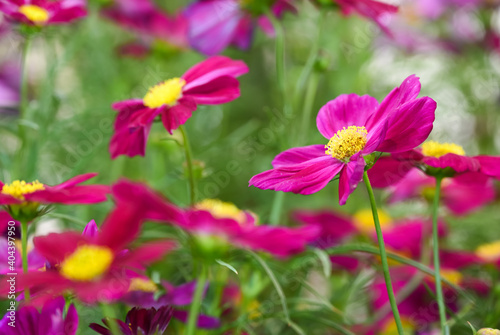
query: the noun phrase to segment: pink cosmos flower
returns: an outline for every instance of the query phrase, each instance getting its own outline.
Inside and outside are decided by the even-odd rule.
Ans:
[[[16,311],[14,318],[16,327],[13,327],[8,323],[13,322],[8,311],[0,322],[0,333],[4,335],[50,335],[54,334],[61,335],[76,335],[78,328],[78,316],[75,305],[71,304],[65,313],[65,299],[61,296],[46,302],[40,312],[35,308],[31,306],[25,306]]]
[[[174,224],[188,232],[204,247],[206,252],[213,252],[212,247],[218,250],[224,249],[231,245],[240,248],[265,251],[280,257],[286,257],[303,251],[306,245],[317,237],[318,229],[314,227],[287,228],[262,225],[255,225],[255,220],[246,220],[242,222],[230,217],[222,217],[205,210],[200,210],[195,208],[184,210],[177,208],[159,195],[142,184],[138,184],[125,181],[121,181],[114,186],[113,191],[123,194],[140,194],[144,205],[140,210],[146,219]],[[133,206],[134,202],[129,204]]]
[[[270,35],[274,35],[274,30],[266,16],[255,17],[261,13],[253,13],[251,7],[251,3],[247,9],[239,0],[197,0],[185,9],[184,14],[189,22],[189,40],[192,47],[202,53],[209,56],[218,54],[230,45],[234,45],[241,49],[245,50],[250,47],[256,24],[259,24],[266,33]],[[287,11],[296,11],[291,0],[277,0],[271,9],[274,15],[279,18]]]
[[[500,179],[500,156],[488,156],[484,155],[476,156],[466,156],[464,150],[461,146],[451,143],[441,143],[433,141],[428,141],[423,144],[421,148],[398,153],[393,153],[391,157],[384,157],[378,160],[373,169],[369,174],[380,187],[391,185],[401,180],[411,170],[417,168],[423,170],[426,174],[434,176],[438,175],[442,177],[455,177],[462,174],[472,172],[476,173],[463,178],[469,181],[473,180],[479,183],[485,180],[477,175],[480,174],[489,177]]]
[[[352,13],[356,13],[359,15],[372,20],[386,33],[389,35],[391,35],[387,25],[387,20],[390,16],[398,11],[398,7],[390,4],[378,1],[372,0],[335,0],[333,1],[339,4],[344,15],[351,15]]]
[[[58,0],[54,1],[44,0],[2,0],[0,3],[0,11],[4,13],[10,20],[24,24],[40,26],[69,23],[86,15],[86,0]]]
[[[464,215],[480,208],[486,204],[494,200],[496,195],[495,189],[492,181],[489,177],[477,172],[470,172],[455,176],[454,178],[444,178],[442,185],[442,200],[444,205],[455,215]],[[390,194],[389,201],[391,203],[422,197],[429,200],[433,199],[436,181],[434,177],[428,176],[418,169],[412,169],[399,181],[389,186],[384,179],[378,178],[385,173],[385,162],[392,159],[389,157],[382,157],[369,172],[370,177],[374,174],[372,186],[383,188],[387,187]]]
[[[379,104],[377,100],[367,95],[361,96],[354,94],[342,95],[323,106],[317,115],[317,126],[320,133],[329,141],[327,145],[314,145],[289,149],[275,157],[272,163],[274,168],[259,174],[251,178],[249,184],[259,188],[303,194],[312,194],[324,188],[335,176],[339,174],[339,203],[343,205],[362,179],[366,163],[364,157],[375,152],[403,152],[415,147],[424,141],[432,130],[436,105],[435,101],[427,97],[417,98],[420,91],[420,83],[418,78],[412,75],[396,88]]]
[[[140,226],[142,222],[141,213],[135,208],[118,204],[103,224],[101,232],[96,235],[92,226],[92,222],[84,234],[72,231],[51,234],[34,238],[34,244],[37,251],[48,261],[49,265],[45,272],[33,271],[17,277],[16,289],[21,290],[28,287],[35,293],[31,303],[38,304],[52,297],[69,292],[74,294],[82,301],[86,303],[94,303],[100,301],[108,302],[118,299],[128,291],[132,278],[131,273],[142,274],[145,266],[160,259],[167,253],[175,247],[175,243],[167,240],[146,243],[134,248],[128,247],[138,235]],[[3,293],[6,286],[1,286]]]
[[[230,102],[240,96],[239,83],[236,77],[248,72],[248,68],[244,62],[220,56],[214,56],[194,66],[180,77],[167,80],[151,88],[143,99],[126,100],[113,104],[113,108],[119,112],[114,126],[115,132],[111,140],[109,149],[113,159],[120,155],[126,155],[130,157],[138,155],[144,156],[147,139],[153,121],[159,116],[166,130],[170,133],[188,120],[199,104],[215,105]]]
[[[122,26],[137,32],[140,36],[148,45],[154,42],[156,39],[167,43],[167,44],[180,49],[188,49],[187,35],[188,27],[187,21],[181,12],[173,16],[168,15],[158,8],[155,4],[148,0],[116,0],[111,7],[103,9],[102,14]]]

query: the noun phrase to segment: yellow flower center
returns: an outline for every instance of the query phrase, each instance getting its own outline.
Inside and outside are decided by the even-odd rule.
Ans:
[[[10,184],[5,184],[2,188],[2,193],[10,195],[20,200],[25,200],[24,195],[32,193],[36,191],[43,190],[45,189],[44,185],[38,181],[35,181],[31,183],[27,183],[24,181],[15,180]]]
[[[348,128],[344,128],[336,133],[329,141],[325,148],[326,149],[325,154],[330,155],[334,158],[342,161],[347,162],[351,156],[362,150],[365,146],[367,142],[367,131],[365,127],[349,126]]]
[[[152,292],[156,292],[158,289],[156,285],[153,281],[149,279],[137,278],[133,278],[130,284],[129,291],[135,291]]]
[[[216,199],[206,199],[194,205],[195,209],[209,211],[214,217],[219,218],[228,218],[236,220],[240,223],[244,223],[246,219],[245,213],[232,203],[226,202]]]
[[[457,271],[449,269],[442,269],[440,272],[442,278],[449,281],[451,283],[455,285],[459,285],[461,282],[463,277],[461,273]]]
[[[19,12],[26,16],[29,20],[33,22],[38,24],[47,22],[49,18],[49,14],[48,11],[41,7],[34,5],[23,5],[19,8]]]
[[[390,319],[385,325],[384,324],[383,331],[378,334],[389,335],[398,335],[398,331],[396,323],[394,319]],[[414,323],[410,320],[406,318],[401,318],[401,322],[403,327],[404,334],[413,334],[415,329],[415,327]]]
[[[446,154],[451,153],[462,156],[466,154],[462,146],[452,143],[441,143],[434,141],[428,141],[422,144],[422,151],[423,155],[427,156],[440,157]]]
[[[106,272],[113,261],[113,253],[109,248],[95,245],[81,245],[74,252],[63,261],[60,268],[60,273],[66,278],[78,281],[90,281]]]
[[[353,221],[354,225],[358,228],[358,230],[366,234],[374,233],[375,229],[372,211],[369,209],[364,209],[357,212],[353,216]],[[389,228],[392,224],[392,220],[388,213],[380,209],[379,208],[378,213],[381,228]]]
[[[476,255],[486,261],[490,262],[498,260],[500,257],[500,241],[497,241],[479,246],[476,250]]]
[[[144,105],[150,108],[157,108],[164,105],[174,106],[178,100],[182,95],[182,89],[186,83],[184,79],[178,78],[172,78],[154,86],[149,89],[143,100]]]

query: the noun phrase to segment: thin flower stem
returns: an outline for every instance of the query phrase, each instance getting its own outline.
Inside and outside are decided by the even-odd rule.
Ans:
[[[404,332],[399,313],[393,289],[390,276],[389,269],[384,241],[382,232],[379,220],[377,208],[373,191],[368,176],[366,169],[363,174],[363,179],[365,183],[369,196],[377,237],[380,252],[380,256],[381,260],[386,287],[390,303],[394,318],[396,323],[397,329],[399,335],[403,335]]]
[[[303,111],[302,116],[301,129],[298,136],[300,141],[298,145],[304,145],[308,137],[308,133],[313,106],[316,95],[317,90],[319,83],[320,75],[313,72],[310,77],[305,97]]]
[[[27,250],[28,232],[28,223],[26,220],[22,220],[21,223],[21,247],[23,271],[25,275],[28,271],[28,254]],[[30,295],[29,288],[25,288],[24,293],[26,302],[30,300]]]
[[[108,324],[109,327],[112,335],[118,335],[122,334],[120,330],[116,321],[116,318],[115,311],[112,305],[105,303],[101,303],[101,309],[105,318],[109,321]]]
[[[202,298],[205,284],[207,279],[207,270],[204,264],[202,264],[200,273],[198,277],[193,299],[191,305],[185,335],[194,335],[196,331],[198,318],[202,302]]]
[[[179,127],[183,138],[183,145],[185,152],[187,166],[188,172],[189,183],[190,205],[194,205],[196,201],[196,188],[194,174],[193,170],[192,153],[189,140],[185,128],[182,126]]]
[[[442,330],[442,334],[447,334],[446,318],[446,314],[443,295],[441,277],[440,270],[439,247],[438,224],[438,212],[440,196],[442,177],[436,177],[436,183],[435,192],[432,211],[433,221],[433,228],[432,232],[433,238],[433,249],[434,271],[435,283],[437,299],[439,310],[441,330]]]

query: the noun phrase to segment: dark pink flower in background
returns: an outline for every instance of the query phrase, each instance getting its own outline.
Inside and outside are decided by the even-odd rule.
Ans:
[[[119,192],[123,194],[141,194],[142,208],[138,208],[146,219],[173,224],[190,233],[205,246],[213,247],[217,249],[224,249],[231,245],[237,248],[265,251],[279,257],[287,257],[304,251],[306,245],[317,238],[318,228],[310,226],[295,228],[256,225],[254,218],[242,222],[230,217],[221,217],[206,210],[200,210],[195,208],[183,210],[176,207],[149,188],[143,185],[123,181],[113,188],[113,192]],[[182,215],[178,216],[180,210]],[[130,203],[131,207],[135,203]]]
[[[255,28],[258,24],[269,35],[274,36],[274,30],[271,24],[267,18],[254,13],[243,5],[241,1],[235,0],[197,0],[185,9],[184,14],[189,22],[189,31],[188,35],[191,46],[198,51],[208,56],[219,54],[230,45],[234,45],[240,49],[246,50],[250,47]],[[292,0],[277,0],[271,9],[272,13],[279,19],[286,11],[296,12]]]
[[[443,204],[455,215],[464,215],[478,209],[491,202],[495,199],[496,194],[493,182],[489,177],[477,172],[469,172],[450,178],[443,179],[441,196]],[[386,181],[391,179],[378,178],[386,172],[386,162],[390,161],[391,157],[382,157],[369,172],[369,176],[373,177],[372,186],[380,188],[386,188],[390,195],[389,202],[394,203],[410,199],[423,198],[432,201],[436,183],[435,178],[429,176],[417,169],[412,169],[400,180],[393,184],[389,185]]]
[[[189,47],[187,39],[188,23],[182,13],[171,15],[164,12],[149,0],[115,0],[113,5],[107,8],[103,9],[102,14],[125,28],[135,31],[144,42],[143,46],[149,46],[156,41],[161,41],[172,47],[180,49],[186,49]],[[126,44],[130,47],[132,45]]]
[[[52,300],[46,302],[40,312],[35,308],[31,306],[25,306],[16,311],[15,318],[15,328],[10,325],[11,320],[8,312],[0,322],[0,333],[4,335],[75,335],[78,330],[78,315],[74,305],[70,304],[66,312],[65,309],[65,301],[64,297],[60,296]]]
[[[142,223],[141,214],[134,207],[118,205],[112,212],[102,226],[98,234],[91,221],[84,234],[72,231],[51,234],[34,238],[34,245],[39,254],[47,260],[49,265],[45,272],[33,271],[18,276],[16,289],[30,288],[34,294],[31,303],[38,305],[51,298],[69,292],[74,294],[84,303],[109,302],[117,299],[124,295],[129,289],[132,278],[142,273],[147,265],[159,260],[166,254],[175,247],[175,243],[167,240],[148,242],[133,248],[128,247],[137,237]],[[2,292],[7,288],[3,284]]]
[[[126,316],[125,322],[115,319],[119,329],[119,334],[124,335],[150,335],[163,334],[168,326],[173,314],[173,310],[171,306],[163,306],[157,309],[155,308],[146,309],[142,308],[134,308],[129,311]],[[113,333],[109,327],[109,320],[103,319],[102,321],[107,327],[94,323],[90,324],[90,328],[102,335],[118,335]]]
[[[418,78],[412,75],[396,88],[379,104],[376,99],[367,95],[359,96],[355,94],[342,95],[323,106],[317,115],[317,126],[320,133],[329,141],[327,145],[315,145],[290,149],[276,156],[272,163],[274,168],[259,174],[250,179],[249,185],[264,189],[305,194],[312,194],[324,188],[335,176],[339,175],[339,202],[342,206],[361,180],[366,165],[364,157],[377,151],[384,152],[403,152],[422,143],[432,131],[436,102],[428,97],[417,98],[420,91],[420,83]]]
[[[0,113],[11,113],[16,112],[20,101],[20,84],[21,74],[20,69],[18,65],[12,62],[7,62],[0,65]]]
[[[111,140],[109,149],[113,159],[122,154],[131,157],[138,155],[144,156],[145,152],[147,139],[154,119],[160,117],[165,128],[170,134],[189,119],[199,104],[216,105],[230,102],[240,96],[239,81],[235,78],[249,71],[244,62],[220,56],[215,56],[195,65],[179,78],[173,78],[160,83],[155,86],[151,87],[143,99],[138,99],[122,101],[113,104],[113,109],[119,112],[114,125],[115,132]]]
[[[338,4],[339,4],[344,15],[350,15],[354,13],[369,19],[373,21],[386,33],[390,35],[391,33],[388,28],[388,20],[390,16],[398,11],[398,7],[390,4],[378,1],[372,0],[333,0]]]
[[[31,25],[42,26],[56,24],[62,24],[69,23],[75,20],[83,17],[87,15],[86,4],[86,0],[58,0],[54,1],[46,0],[2,0],[0,3],[0,11],[4,13],[7,18],[15,22]]]

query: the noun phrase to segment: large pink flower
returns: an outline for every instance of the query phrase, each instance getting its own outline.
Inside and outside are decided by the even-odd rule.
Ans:
[[[192,47],[205,55],[215,55],[221,53],[228,45],[234,45],[244,50],[250,47],[255,28],[258,23],[267,35],[273,35],[274,31],[267,17],[263,16],[258,17],[258,13],[253,13],[252,8],[247,8],[241,1],[235,0],[197,0],[187,7],[184,12],[189,22],[189,40]],[[271,9],[272,13],[279,18],[287,11],[296,11],[291,0],[277,0]],[[248,7],[252,7],[250,3]]]
[[[137,238],[142,220],[142,213],[140,213],[140,205],[136,208],[123,204],[118,204],[103,225],[101,231],[97,235],[92,221],[88,226],[84,234],[72,231],[60,233],[53,233],[46,236],[35,237],[34,244],[36,249],[50,264],[45,272],[33,271],[18,276],[16,289],[20,291],[29,287],[34,293],[32,304],[39,304],[48,299],[69,292],[74,293],[82,302],[93,303],[100,301],[113,301],[125,294],[129,289],[133,273],[141,274],[147,265],[162,258],[165,254],[175,247],[175,243],[167,240],[149,242],[131,249],[130,244]],[[5,285],[1,284],[2,292],[5,292]]]
[[[114,126],[115,132],[111,140],[109,151],[113,159],[122,154],[131,157],[138,155],[144,156],[149,132],[154,119],[160,116],[166,130],[171,133],[190,118],[193,111],[197,109],[198,104],[216,105],[230,102],[240,96],[239,83],[236,77],[248,72],[248,68],[243,61],[236,61],[226,57],[214,56],[194,66],[180,77],[167,80],[151,88],[143,99],[126,100],[113,104],[113,108],[119,112]]]
[[[180,13],[174,16],[168,15],[158,8],[155,4],[148,0],[115,0],[114,4],[110,7],[102,11],[103,15],[107,17],[126,28],[132,29],[141,35],[148,43],[152,43],[154,39],[158,39],[177,48],[184,49],[188,48],[187,34],[188,26],[187,21],[184,16]]]
[[[339,190],[339,203],[343,205],[361,180],[365,165],[364,157],[377,151],[384,152],[402,152],[415,147],[424,141],[432,130],[436,103],[428,97],[417,98],[420,91],[420,83],[418,78],[412,75],[396,88],[379,104],[377,100],[367,95],[361,96],[354,94],[342,95],[323,106],[317,117],[317,126],[320,133],[329,141],[327,145],[315,145],[290,149],[276,156],[272,163],[274,168],[252,177],[249,184],[264,189],[305,194],[312,194],[324,188],[336,175],[340,175]]]
[[[54,1],[46,0],[2,0],[0,3],[0,11],[4,13],[8,18],[14,21],[30,25],[42,26],[47,25],[68,23],[87,15],[85,0],[58,0]]]
[[[307,227],[292,228],[261,225],[256,225],[255,221],[244,214],[240,217],[244,220],[239,222],[240,215],[238,219],[231,216],[223,217],[217,212],[197,208],[183,209],[177,208],[158,194],[143,185],[129,182],[124,180],[114,186],[113,192],[119,192],[122,198],[124,194],[140,194],[142,206],[140,210],[145,219],[174,224],[191,234],[207,252],[213,248],[219,250],[231,245],[238,248],[265,251],[277,256],[284,257],[302,252],[307,244],[316,239],[319,229],[315,227]],[[130,202],[129,207],[134,206],[134,202]]]

